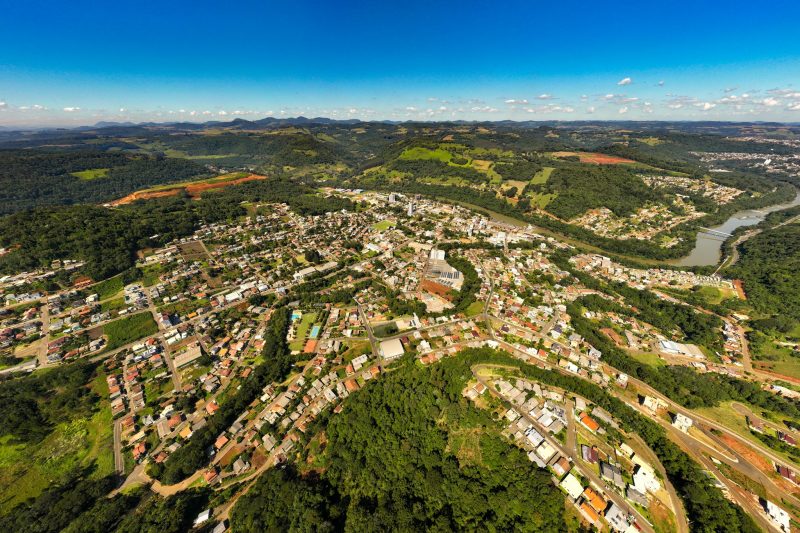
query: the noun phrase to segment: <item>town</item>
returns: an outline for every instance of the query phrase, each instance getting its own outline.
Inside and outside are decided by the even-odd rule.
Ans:
[[[581,319],[596,324],[610,344],[649,364],[684,366],[700,372],[739,376],[752,368],[742,327],[734,313],[719,320],[719,349],[694,344],[660,324],[650,324],[623,301],[614,301],[598,284],[620,284],[638,292],[646,289],[663,302],[689,309],[682,292],[706,288],[736,299],[743,297],[736,281],[677,269],[628,267],[602,255],[582,252],[527,225],[498,220],[460,206],[408,195],[330,188],[323,193],[351,199],[360,209],[303,217],[283,205],[251,204],[244,222],[204,225],[192,235],[161,248],[143,250],[137,262],[144,278],[128,282],[119,277],[98,281],[80,277],[70,289],[44,293],[30,288],[76,264],[65,260],[50,268],[2,278],[2,351],[19,362],[1,372],[33,372],[83,359],[102,363],[113,426],[114,470],[126,479],[120,490],[145,483],[164,496],[199,484],[220,491],[237,486],[237,497],[199,516],[197,525],[212,519],[224,525],[234,501],[262,471],[287,462],[307,442],[317,421],[338,415],[346,398],[390,370],[397,359],[410,356],[426,367],[468,348],[499,348],[519,360],[594,383],[656,422],[698,461],[723,492],[770,528],[788,531],[800,503],[792,493],[799,461],[781,447],[794,448],[799,435],[742,408],[735,423],[782,441],[777,449],[720,419],[682,407],[636,377],[627,375],[605,362],[607,347],[594,345],[580,333],[571,310],[577,302],[607,301],[609,306],[583,307]],[[539,468],[547,470],[581,519],[597,528],[623,532],[688,529],[686,513],[658,458],[639,437],[625,432],[612,414],[573,392],[545,386],[505,368],[481,364],[462,395],[506,424],[504,433]],[[276,319],[278,301],[291,308],[284,340],[297,362],[288,380],[270,383],[215,437],[204,466],[179,483],[168,485],[152,477],[205,426],[261,365],[271,321]],[[795,388],[767,374],[756,374],[765,391],[796,397]],[[756,479],[760,488],[755,494],[741,484],[742,476]]]

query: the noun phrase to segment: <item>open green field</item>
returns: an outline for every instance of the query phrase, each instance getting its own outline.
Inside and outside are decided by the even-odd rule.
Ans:
[[[106,177],[111,169],[107,168],[98,168],[96,169],[90,169],[82,171],[76,172],[72,172],[71,175],[76,177],[82,180],[92,180],[97,178]]]
[[[101,303],[101,312],[108,312],[121,309],[126,307],[124,297],[120,296],[121,297],[109,299]]]
[[[557,194],[555,193],[548,193],[544,194],[538,193],[533,193],[531,196],[531,205],[543,209],[553,200],[556,198]]]
[[[96,284],[89,290],[97,293],[100,300],[106,299],[116,295],[124,289],[121,276],[118,275],[103,281]]]
[[[480,301],[475,301],[466,308],[465,315],[468,317],[473,317],[479,315],[483,311],[484,303]]]
[[[543,184],[547,182],[550,176],[554,170],[554,167],[544,167],[543,169],[536,173],[536,175],[531,179],[530,183],[535,185],[536,184]]]
[[[104,326],[103,331],[107,338],[106,350],[112,350],[153,334],[158,331],[158,327],[149,311],[125,317],[109,323]]]
[[[665,361],[656,354],[652,353],[635,352],[629,351],[627,353],[632,357],[638,361],[645,364],[656,367],[661,366],[666,366]]]
[[[438,160],[444,162],[449,162],[453,157],[450,152],[439,148],[432,150],[422,147],[415,147],[407,149],[400,154],[399,159],[414,160],[425,160],[429,159]]]
[[[373,229],[379,231],[385,231],[395,226],[396,225],[395,221],[390,220],[386,219],[388,220],[383,220],[377,223],[372,226]]]

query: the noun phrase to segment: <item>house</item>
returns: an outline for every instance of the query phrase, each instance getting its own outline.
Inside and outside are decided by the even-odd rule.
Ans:
[[[641,506],[646,508],[649,506],[649,502],[645,494],[639,491],[633,486],[628,486],[626,493],[626,497],[631,501]]]
[[[693,420],[690,418],[685,416],[680,413],[675,413],[673,420],[672,425],[678,429],[684,432],[688,432],[689,428],[693,425]]]
[[[587,414],[583,413],[580,418],[581,424],[588,429],[593,433],[597,432],[600,427],[598,423]]]
[[[580,511],[584,516],[592,525],[597,526],[600,524],[600,517],[597,513],[587,502],[583,502],[580,506]]]
[[[554,464],[553,462],[552,468],[558,478],[562,478],[571,468],[571,466],[569,462],[566,458],[562,456]]]
[[[219,479],[218,474],[215,468],[211,468],[204,473],[203,476],[206,482],[210,485],[216,483]]]
[[[654,493],[661,489],[661,484],[652,468],[648,465],[642,462],[640,462],[633,475],[633,484],[638,491],[644,493],[649,492]]]
[[[600,473],[602,478],[611,482],[619,488],[624,489],[626,484],[622,476],[620,467],[606,462],[600,462]]]
[[[549,462],[555,454],[556,450],[547,442],[542,442],[536,449],[537,455],[545,462]]]
[[[613,531],[622,532],[626,531],[628,529],[629,525],[627,521],[626,513],[618,506],[613,502],[605,514],[605,518]]]
[[[667,408],[667,404],[658,398],[651,396],[644,396],[641,401],[641,405],[653,414],[657,414],[659,410]]]
[[[580,497],[583,492],[583,487],[576,477],[570,472],[560,483],[559,485],[570,497],[573,501]]]
[[[770,501],[761,499],[760,503],[767,513],[771,521],[782,531],[788,533],[791,531],[790,516],[787,512]]]
[[[212,510],[210,509],[206,509],[197,516],[193,523],[194,527],[196,527],[206,522],[211,518]]]
[[[136,444],[133,449],[133,454],[134,460],[138,462],[141,458],[145,455],[147,446],[146,447],[146,442],[143,441]]]
[[[606,509],[607,503],[605,499],[593,489],[590,487],[586,487],[583,492],[582,495],[585,501],[590,505],[592,509],[598,513],[601,513]]]
[[[217,450],[221,450],[229,441],[229,439],[223,434],[216,439],[216,440],[214,444],[215,449]]]
[[[583,460],[589,463],[594,464],[598,462],[599,458],[599,453],[596,447],[593,446],[581,445],[581,452]]]

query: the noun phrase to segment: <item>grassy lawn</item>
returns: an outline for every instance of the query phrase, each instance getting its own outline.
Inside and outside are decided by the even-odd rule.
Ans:
[[[94,285],[90,290],[96,292],[100,300],[103,300],[114,296],[123,290],[123,284],[121,276],[115,276]]]
[[[541,171],[537,172],[535,176],[531,179],[530,183],[535,185],[536,184],[543,184],[547,182],[550,176],[554,170],[554,167],[544,167]]]
[[[147,265],[141,269],[143,274],[142,282],[145,287],[149,287],[155,285],[160,281],[159,276],[163,273],[164,269],[161,264],[154,264],[152,265]]]
[[[143,312],[116,320],[104,326],[104,333],[108,338],[106,350],[112,350],[158,332],[158,327],[153,318],[150,312]]]
[[[379,222],[375,224],[373,224],[372,229],[379,231],[385,231],[395,226],[396,222],[388,219]]]
[[[535,206],[543,210],[558,194],[552,193],[543,194],[537,193],[531,194],[531,205]]]
[[[82,171],[77,172],[73,172],[70,174],[82,180],[92,180],[98,178],[107,176],[110,169],[108,168],[98,168],[96,169],[90,169]]]
[[[118,310],[126,307],[124,297],[121,297],[110,299],[106,301],[101,304],[101,312],[109,312],[114,310]]]
[[[630,352],[626,352],[633,358],[642,363],[655,367],[661,366],[665,366],[666,364],[664,360],[660,358],[657,354],[652,353]]]
[[[476,316],[482,312],[484,307],[484,303],[479,301],[475,301],[466,308],[465,315],[468,317],[472,317]]]

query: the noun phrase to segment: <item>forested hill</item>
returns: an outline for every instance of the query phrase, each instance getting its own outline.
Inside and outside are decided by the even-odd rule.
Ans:
[[[102,203],[128,194],[138,189],[158,184],[184,181],[210,173],[204,166],[187,159],[172,159],[159,156],[137,155],[91,150],[59,151],[0,150],[0,215],[12,213],[49,205],[68,205],[80,203]]]

